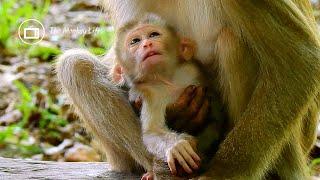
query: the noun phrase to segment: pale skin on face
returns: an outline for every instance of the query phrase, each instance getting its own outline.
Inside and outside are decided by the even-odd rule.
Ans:
[[[150,76],[150,74],[156,73],[158,75],[165,75],[162,71],[164,69],[176,69],[178,61],[189,61],[193,57],[195,50],[195,43],[191,40],[187,38],[183,38],[179,39],[179,42],[175,42],[176,38],[170,33],[165,28],[150,24],[141,24],[136,27],[127,33],[124,41],[123,46],[127,55],[125,61],[133,61],[135,65],[138,65],[137,70],[141,73]],[[116,64],[113,73],[113,80],[118,82],[122,79],[121,76],[123,72],[123,68],[118,64]],[[135,69],[130,66],[130,70]]]
[[[171,39],[170,35],[164,29],[154,25],[146,24],[141,24],[136,27],[128,32],[125,38],[124,47],[126,55],[125,63],[130,64],[125,69],[129,70],[131,75],[135,76],[136,79],[132,81],[146,81],[146,78],[150,80],[155,78],[154,74],[155,75],[164,75],[164,73],[158,73],[168,69],[175,68],[175,64],[174,61],[170,61],[167,59],[171,59],[172,54],[168,55],[173,51],[172,45],[168,43]]]
[[[164,46],[165,46],[163,41],[165,37],[161,37],[165,35],[161,30],[152,25],[142,25],[129,32],[126,38],[125,44],[128,51],[130,55],[132,55],[137,62],[142,64],[143,69],[147,68],[148,69],[145,64],[144,62],[148,62],[147,64],[153,64],[164,59],[163,54],[164,52],[165,54]],[[153,52],[156,54],[151,56],[147,57],[149,52]]]

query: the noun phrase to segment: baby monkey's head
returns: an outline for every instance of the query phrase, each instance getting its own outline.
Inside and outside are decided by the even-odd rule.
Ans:
[[[138,84],[157,80],[158,77],[165,78],[170,78],[180,63],[191,59],[194,53],[195,47],[194,43],[185,38],[180,38],[174,30],[161,18],[152,14],[147,16],[140,21],[133,21],[126,24],[117,31],[116,46],[116,53],[118,64],[115,69],[115,73],[119,73],[113,77],[119,78],[125,78],[129,83]]]

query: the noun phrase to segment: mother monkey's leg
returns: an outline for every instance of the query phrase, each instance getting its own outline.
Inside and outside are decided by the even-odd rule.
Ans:
[[[102,145],[106,153],[108,161],[114,170],[123,171],[132,171],[139,167],[138,163],[144,167],[149,172],[152,168],[152,156],[148,153],[143,145],[139,120],[133,111],[128,101],[121,90],[108,81],[107,76],[108,69],[101,61],[87,51],[78,49],[76,50],[70,50],[63,54],[58,60],[56,67],[57,75],[58,79],[62,86],[63,91],[68,95],[78,113],[84,122],[87,128],[96,138]]]

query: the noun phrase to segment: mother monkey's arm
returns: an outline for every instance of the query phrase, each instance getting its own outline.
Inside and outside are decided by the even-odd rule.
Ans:
[[[308,150],[312,144],[314,129],[316,122],[315,115],[319,109],[315,101],[319,91],[320,74],[319,43],[316,27],[309,1],[305,0],[291,0],[281,1],[275,0],[263,1],[223,0],[221,1],[203,1],[220,13],[220,17],[206,16],[202,18],[217,18],[225,27],[218,38],[215,50],[217,66],[221,75],[222,94],[227,103],[230,117],[234,120],[234,127],[221,146],[214,159],[208,176],[220,179],[228,178],[233,179],[258,179],[264,177],[267,172],[273,171],[281,177],[303,179],[307,176],[307,168],[306,161]],[[144,1],[125,1],[128,5],[129,11],[121,13],[117,12],[118,17],[122,16],[127,20],[132,14],[136,16],[143,12],[156,11],[153,6]],[[187,16],[196,17],[205,14],[205,9],[201,12],[193,12],[191,6],[185,6],[191,9],[186,10]],[[166,6],[167,11],[175,15],[177,7],[173,6],[171,8]],[[110,0],[109,4],[117,6],[117,2]],[[200,1],[186,1],[190,3],[194,2],[200,3]],[[309,135],[305,139],[303,132]],[[312,143],[305,145],[305,140]],[[120,23],[123,18],[118,18]]]
[[[233,61],[237,67],[245,68],[244,60],[238,56],[248,57],[249,61],[257,64],[257,74],[249,74],[256,83],[246,107],[241,115],[236,117],[234,127],[220,147],[212,163],[212,167],[207,176],[219,179],[259,179],[264,177],[267,172],[276,174],[282,179],[306,179],[309,175],[306,163],[307,154],[311,145],[305,146],[305,140],[314,139],[315,125],[317,121],[315,114],[320,110],[317,105],[320,81],[320,52],[318,34],[310,5],[307,0],[291,1],[262,1],[222,0],[221,5],[226,21],[230,28],[229,34],[220,45],[225,49],[219,52],[220,57],[230,57],[222,61]],[[236,101],[229,96],[229,107],[239,106]],[[231,78],[226,80],[232,85],[237,84],[238,78]],[[222,66],[226,72],[222,76],[234,73],[227,67]],[[238,88],[233,88],[234,94],[241,94]],[[244,46],[236,51],[233,48],[240,44]],[[308,135],[304,134],[306,126],[311,126],[307,131]],[[234,46],[227,46],[233,43]]]

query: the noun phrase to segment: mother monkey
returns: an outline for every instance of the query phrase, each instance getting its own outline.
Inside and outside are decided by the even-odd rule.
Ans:
[[[103,5],[116,29],[133,18],[138,18],[148,12],[152,12],[160,15],[176,28],[182,36],[189,37],[196,41],[198,49],[196,56],[212,75],[219,77],[219,90],[227,107],[232,127],[213,158],[211,169],[204,175],[210,179],[261,179],[272,173],[283,179],[310,179],[307,163],[307,157],[316,137],[315,133],[319,108],[320,60],[319,38],[311,7],[308,0],[262,0],[258,1],[248,0],[196,0],[188,1],[166,0],[157,1],[145,0],[104,0]],[[97,137],[106,149],[108,158],[114,169],[125,171],[131,170],[135,167],[137,162],[150,170],[150,158],[142,147],[139,127],[137,119],[128,103],[117,88],[106,79],[105,66],[85,51],[69,51],[61,57],[57,67],[58,76],[64,89],[70,96],[75,106],[89,128]],[[113,58],[111,52],[108,58]]]

